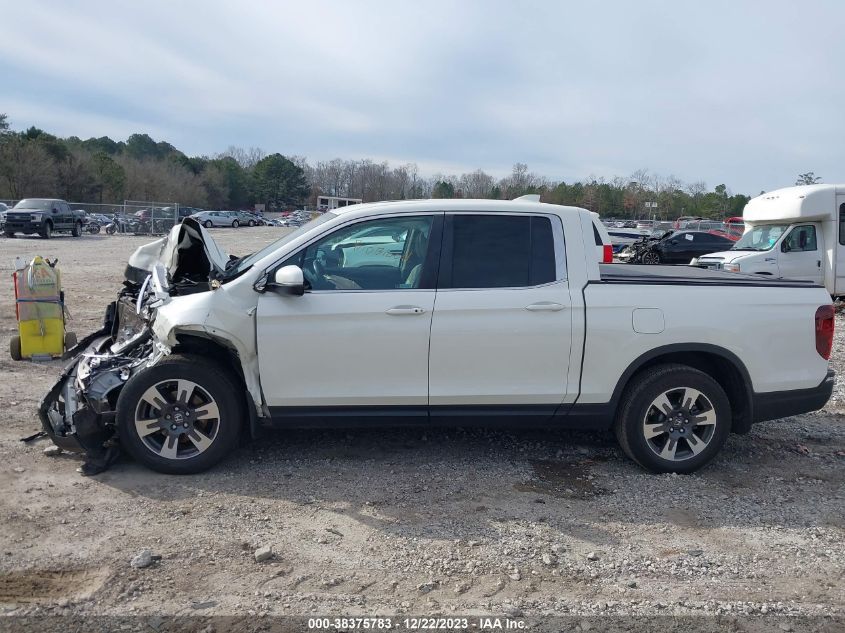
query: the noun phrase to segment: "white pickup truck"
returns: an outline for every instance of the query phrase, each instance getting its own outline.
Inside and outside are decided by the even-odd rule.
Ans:
[[[731,433],[747,433],[752,423],[820,409],[832,395],[833,375],[828,363],[833,337],[833,310],[826,289],[810,282],[778,280],[684,267],[602,265],[598,262],[595,220],[587,210],[526,201],[434,200],[365,204],[332,211],[250,255],[236,259],[223,253],[200,225],[189,217],[166,237],[139,249],[128,262],[126,286],[107,311],[105,328],[85,339],[39,409],[43,426],[57,445],[86,452],[95,465],[109,460],[106,446],[118,444],[146,466],[167,473],[194,473],[214,465],[235,447],[244,431],[256,437],[264,426],[499,424],[614,430],[625,453],[650,471],[689,473],[710,462]]]

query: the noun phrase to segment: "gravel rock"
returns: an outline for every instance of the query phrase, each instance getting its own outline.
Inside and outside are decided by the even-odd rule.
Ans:
[[[271,546],[264,546],[259,548],[254,551],[254,558],[255,562],[259,563],[264,562],[273,558],[274,554]]]
[[[599,560],[599,555],[595,552],[589,552],[586,556],[587,560],[592,561],[594,562]]]
[[[154,560],[152,552],[148,549],[142,549],[130,562],[131,567],[138,569],[142,569],[151,566]]]

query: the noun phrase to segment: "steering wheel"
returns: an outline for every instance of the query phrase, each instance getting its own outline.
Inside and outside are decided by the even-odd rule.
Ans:
[[[319,278],[323,276],[325,272],[325,267],[320,259],[319,254],[317,254],[312,261],[311,268],[315,276]]]

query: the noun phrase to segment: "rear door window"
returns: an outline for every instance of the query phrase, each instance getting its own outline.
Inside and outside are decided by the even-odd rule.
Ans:
[[[528,287],[556,281],[555,239],[550,218],[544,216],[512,215],[454,214],[447,219],[448,233],[445,257],[445,270],[441,271],[440,288],[501,288]]]

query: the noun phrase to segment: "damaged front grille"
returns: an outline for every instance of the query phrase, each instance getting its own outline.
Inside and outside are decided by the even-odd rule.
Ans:
[[[78,352],[64,370],[61,377],[41,403],[39,414],[44,429],[55,444],[67,450],[86,453],[90,459],[96,459],[105,454],[110,439],[114,436],[117,399],[124,384],[137,372],[157,362],[168,351],[152,339],[149,322],[150,314],[147,298],[143,293],[130,285],[123,290],[117,300],[107,310],[103,329],[87,338],[74,350]]]

